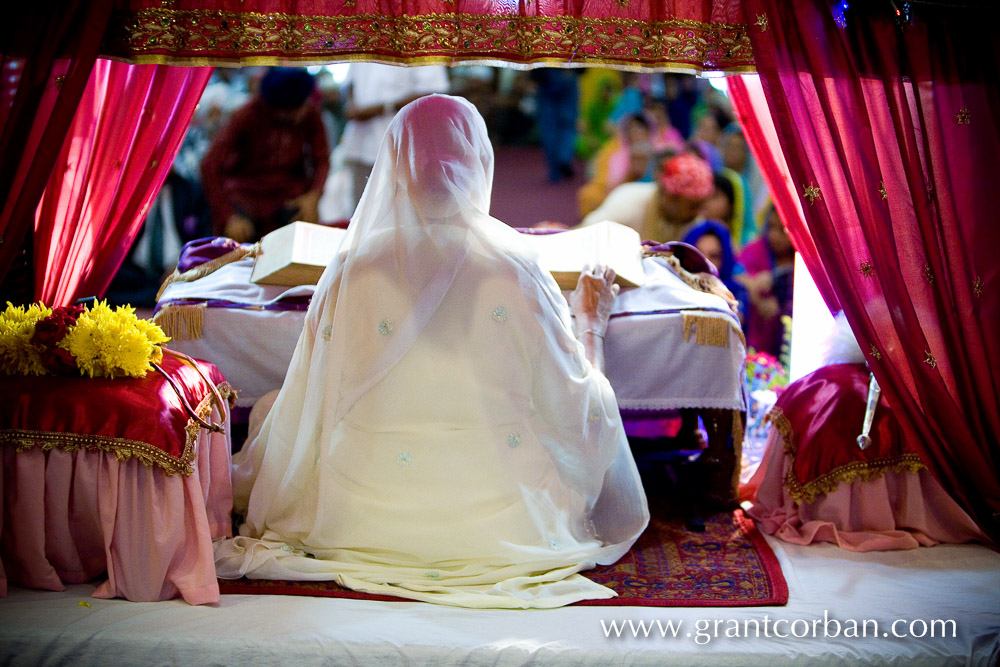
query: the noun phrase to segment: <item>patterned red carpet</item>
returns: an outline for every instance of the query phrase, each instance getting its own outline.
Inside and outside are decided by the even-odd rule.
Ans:
[[[680,519],[663,520],[655,518],[630,552],[617,563],[585,572],[585,576],[616,591],[619,595],[614,599],[585,601],[581,605],[646,606],[688,606],[707,607],[784,605],[788,598],[787,586],[776,557],[754,525],[739,509],[731,514],[718,514],[707,519],[705,533],[687,531]],[[221,593],[300,595],[393,601],[400,598],[359,593],[345,589],[331,582],[308,582],[240,579],[220,582]]]

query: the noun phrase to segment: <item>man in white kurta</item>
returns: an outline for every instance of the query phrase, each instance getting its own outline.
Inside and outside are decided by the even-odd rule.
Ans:
[[[435,94],[406,106],[389,128],[367,188],[338,255],[321,278],[283,386],[260,431],[234,459],[235,506],[246,518],[238,537],[216,545],[217,568],[221,577],[333,580],[357,590],[470,607],[555,607],[584,599],[612,597],[614,592],[576,573],[599,564],[613,563],[627,551],[649,521],[646,503],[608,379],[589,361],[577,334],[594,346],[611,310],[609,300],[596,319],[582,310],[577,314],[588,328],[574,335],[570,311],[553,279],[539,268],[515,231],[487,215],[494,160],[483,120],[469,103]]]
[[[361,62],[350,64],[343,86],[347,97],[346,115],[347,121],[339,145],[346,167],[351,174],[353,187],[352,211],[360,199],[383,137],[393,117],[401,107],[420,96],[435,93],[447,93],[449,86],[446,66],[427,66],[407,67]]]

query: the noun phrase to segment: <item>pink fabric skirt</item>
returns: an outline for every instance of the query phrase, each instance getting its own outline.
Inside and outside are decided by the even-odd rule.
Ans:
[[[844,549],[858,552],[906,549],[943,543],[960,543],[986,540],[971,518],[952,500],[928,470],[894,472],[887,469],[882,476],[866,481],[841,482],[833,491],[818,495],[813,502],[799,503],[790,497],[784,482],[792,465],[783,448],[783,439],[777,428],[771,428],[763,460],[747,486],[756,489],[756,496],[749,514],[756,519],[761,530],[790,543],[805,545],[815,542],[831,542]],[[843,446],[857,446],[851,442]]]
[[[3,507],[0,517],[0,595],[6,595],[7,579],[28,587],[62,591],[65,584],[83,583],[106,573],[107,579],[93,594],[99,598],[121,597],[135,601],[158,601],[180,596],[191,605],[218,602],[219,596],[211,540],[231,535],[231,506],[229,417],[213,410],[212,421],[225,420],[226,433],[199,432],[192,475],[167,475],[159,467],[149,467],[134,459],[119,461],[113,453],[32,449],[18,453],[11,447],[2,448],[0,485]]]

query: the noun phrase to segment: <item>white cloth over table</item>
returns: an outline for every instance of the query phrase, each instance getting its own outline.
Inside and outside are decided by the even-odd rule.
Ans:
[[[318,284],[284,384],[261,429],[234,460],[235,507],[247,513],[240,537],[217,544],[216,561],[220,576],[289,579],[331,579],[356,590],[471,607],[555,607],[584,599],[613,597],[614,592],[575,573],[619,559],[648,523],[648,509],[609,382],[588,362],[572,330],[569,309],[553,279],[538,267],[517,233],[488,215],[494,159],[482,118],[466,101],[436,94],[409,104],[393,121],[341,250]]]
[[[647,282],[642,287],[622,290],[615,302],[605,341],[606,372],[621,410],[658,412],[683,408],[747,409],[743,388],[745,347],[735,325],[731,330],[728,347],[697,345],[694,340],[685,341],[682,317],[687,310],[736,321],[721,298],[691,289],[659,258],[643,259]],[[170,346],[194,357],[209,360],[221,369],[233,387],[239,390],[238,407],[249,409],[263,395],[281,387],[306,316],[303,310],[281,310],[282,300],[313,293],[315,286],[281,287],[251,284],[249,280],[254,260],[249,258],[225,266],[194,282],[176,282],[165,288],[160,305],[187,299],[241,304],[249,307],[216,307],[211,303],[204,309],[201,338],[172,340]]]

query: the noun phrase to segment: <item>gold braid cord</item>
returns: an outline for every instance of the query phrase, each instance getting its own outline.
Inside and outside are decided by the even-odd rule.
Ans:
[[[247,257],[257,257],[261,245],[257,243],[251,246],[240,246],[221,256],[203,263],[180,274],[175,268],[173,273],[164,280],[156,295],[156,301],[159,301],[166,288],[175,282],[191,282],[209,275],[220,268],[231,263],[241,260]]]
[[[166,335],[175,340],[193,340],[202,338],[205,303],[168,303],[154,314],[153,322],[160,326]],[[164,280],[157,293],[156,300],[158,302],[167,288],[172,284],[178,282],[191,282],[206,277],[222,267],[249,257],[257,257],[260,249],[260,243],[249,246],[241,246],[221,256],[181,273],[176,270]]]
[[[774,407],[766,417],[777,430],[782,440],[783,449],[788,460],[788,470],[784,479],[784,484],[790,498],[798,504],[812,503],[820,496],[831,492],[843,483],[851,483],[855,481],[868,481],[882,477],[887,471],[898,472],[918,472],[926,468],[917,455],[911,453],[865,461],[852,462],[838,467],[818,477],[803,484],[795,475],[793,466],[796,452],[791,424],[780,407]]]
[[[112,454],[121,462],[133,458],[148,467],[157,466],[168,476],[176,474],[190,476],[194,471],[195,445],[201,426],[190,418],[185,427],[185,444],[180,456],[175,457],[146,442],[108,436],[14,429],[0,430],[0,446],[13,446],[18,453],[38,448],[46,452],[56,448],[67,452],[94,451]],[[211,392],[201,400],[196,409],[197,414],[203,419],[211,413],[216,395]],[[220,395],[227,399],[234,392],[227,381],[216,386]]]

